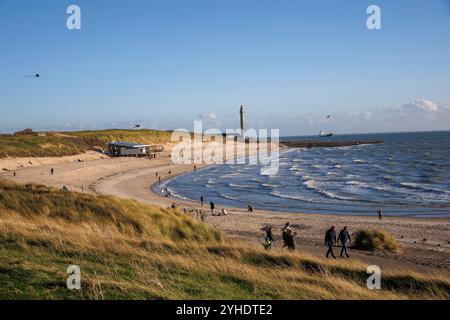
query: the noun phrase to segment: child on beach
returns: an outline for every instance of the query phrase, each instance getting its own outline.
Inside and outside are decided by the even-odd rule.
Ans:
[[[263,245],[266,250],[270,249],[272,247],[273,241],[272,229],[270,226],[266,225],[266,226],[261,229],[261,230],[265,232],[266,234]]]

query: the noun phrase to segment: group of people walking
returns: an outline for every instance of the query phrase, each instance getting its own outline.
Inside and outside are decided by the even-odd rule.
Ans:
[[[350,241],[351,244],[351,239],[350,234],[346,226],[340,231],[338,236],[336,238],[336,233],[335,228],[333,225],[331,228],[326,231],[324,240],[328,250],[325,257],[329,258],[330,254],[334,259],[336,259],[336,255],[335,257],[333,250],[334,246],[337,242],[340,242],[341,246],[341,248],[340,257],[344,257],[344,253],[347,258],[349,258],[350,257],[347,251],[347,245]]]
[[[341,248],[340,257],[345,257],[350,258],[350,257],[347,251],[348,243],[351,243],[351,239],[350,234],[346,225],[342,228],[337,237],[336,234],[335,227],[333,226],[325,232],[324,242],[327,248],[326,258],[333,257],[335,260],[336,258],[333,251],[335,244],[339,242],[341,244]],[[287,249],[290,251],[295,251],[296,247],[295,242],[295,237],[297,234],[292,228],[288,221],[283,228],[281,234],[283,242],[283,250]],[[263,245],[266,249],[270,249],[272,246],[274,241],[273,236],[272,227],[267,225],[260,230],[265,231],[265,236]]]

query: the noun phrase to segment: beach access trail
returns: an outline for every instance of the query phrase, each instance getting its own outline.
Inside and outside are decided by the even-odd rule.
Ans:
[[[152,186],[158,182],[156,172],[163,181],[176,175],[193,171],[193,165],[174,165],[168,156],[150,160],[137,158],[113,158],[91,154],[69,157],[47,158],[41,163],[36,159],[31,164],[24,166],[25,159],[0,159],[0,170],[8,164],[8,171],[2,170],[0,177],[21,183],[36,183],[58,188],[65,186],[74,191],[95,193],[135,199],[150,205],[168,207],[173,203],[198,218],[196,211],[203,211],[204,221],[222,230],[231,238],[257,246],[263,238],[263,233],[260,229],[267,224],[272,226],[275,235],[274,250],[280,250],[282,245],[281,229],[288,220],[297,233],[296,241],[298,250],[322,258],[327,250],[323,244],[324,231],[334,224],[338,230],[346,224],[352,233],[360,229],[384,229],[393,235],[400,243],[403,249],[401,254],[375,253],[350,250],[351,258],[360,260],[370,265],[374,264],[380,266],[383,271],[394,271],[399,268],[428,273],[450,275],[450,219],[423,219],[404,217],[386,217],[380,221],[375,214],[371,217],[291,213],[259,210],[256,203],[256,211],[251,213],[245,208],[226,208],[229,214],[225,216],[211,216],[207,198],[203,207],[197,201],[187,201],[176,198],[167,198],[152,191]],[[336,247],[335,253],[338,257],[340,248]],[[49,174],[52,167],[55,174]],[[222,207],[215,205],[219,212]],[[12,171],[16,163],[16,169]]]

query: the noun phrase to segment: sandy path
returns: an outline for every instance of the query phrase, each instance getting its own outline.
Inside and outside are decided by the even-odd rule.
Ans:
[[[62,163],[69,163],[73,162],[94,160],[106,158],[106,156],[94,151],[86,151],[88,152],[78,155],[59,157],[39,157],[33,158],[29,157],[23,158],[6,158],[0,159],[0,169],[4,172],[18,170],[25,168],[40,166],[61,164]]]
[[[275,237],[275,249],[279,246],[281,240],[279,236],[281,228],[287,220],[294,226],[298,234],[297,241],[299,250],[319,256],[324,255],[323,233],[331,225],[335,225],[338,229],[344,225],[348,225],[351,231],[366,227],[385,229],[399,240],[403,248],[403,253],[398,255],[358,252],[351,250],[352,257],[370,264],[379,265],[382,269],[391,271],[397,268],[405,268],[430,273],[442,273],[450,277],[450,219],[385,218],[382,222],[374,217],[339,216],[259,211],[252,213],[236,208],[227,208],[229,215],[225,217],[209,216],[207,206],[201,207],[198,203],[163,197],[151,191],[151,186],[157,182],[156,171],[162,180],[193,169],[193,165],[173,165],[168,157],[155,160],[128,158],[114,158],[90,160],[82,162],[64,162],[24,168],[17,171],[17,176],[13,177],[11,172],[3,172],[0,176],[23,183],[34,182],[59,188],[66,184],[71,190],[81,191],[81,189],[128,198],[137,199],[148,204],[168,207],[174,202],[188,210],[199,210],[204,212],[205,221],[221,229],[234,238],[256,244],[262,236],[261,227],[266,224],[273,225]],[[55,171],[54,175],[50,175],[51,166]],[[171,169],[171,175],[167,174]],[[339,253],[337,248],[335,254]]]

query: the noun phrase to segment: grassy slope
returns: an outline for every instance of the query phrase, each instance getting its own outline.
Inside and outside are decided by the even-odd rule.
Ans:
[[[293,253],[267,252],[259,248],[238,244],[225,239],[219,231],[175,211],[148,207],[135,201],[73,193],[64,193],[36,185],[21,186],[0,180],[0,299],[18,298],[85,299],[213,299],[263,298],[274,299],[335,299],[378,299],[415,298],[450,299],[450,282],[446,279],[439,279],[407,273],[383,275],[383,291],[371,291],[365,288],[365,266],[357,262],[330,262]],[[81,267],[83,289],[76,293],[65,288],[66,269],[71,263]]]
[[[78,154],[87,150],[95,146],[106,147],[107,142],[114,141],[130,141],[139,143],[154,144],[162,144],[170,141],[171,133],[166,131],[146,130],[103,130],[99,131],[61,132],[50,132],[43,136],[35,136],[31,135],[21,136],[0,136],[0,158],[11,157],[39,157],[64,156]]]

